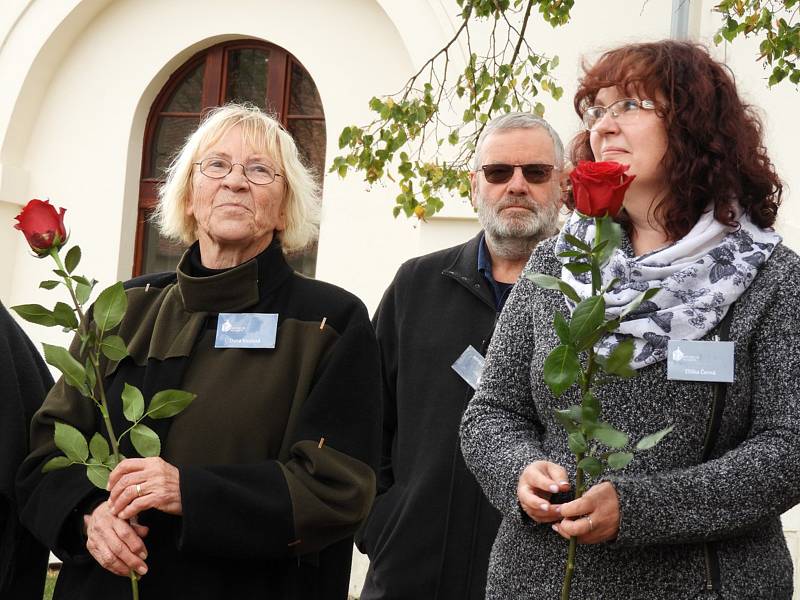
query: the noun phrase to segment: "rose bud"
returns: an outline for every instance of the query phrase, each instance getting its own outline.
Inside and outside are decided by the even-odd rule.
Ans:
[[[66,209],[62,208],[57,209],[46,200],[31,199],[16,218],[18,222],[13,226],[23,233],[30,247],[37,256],[42,257],[48,255],[51,249],[59,249],[67,242],[67,236],[64,224],[64,214]]]
[[[612,218],[616,216],[622,206],[626,190],[636,176],[625,175],[630,166],[611,161],[604,162],[580,161],[575,169],[569,173],[572,184],[576,210],[588,217],[601,217],[607,214]]]

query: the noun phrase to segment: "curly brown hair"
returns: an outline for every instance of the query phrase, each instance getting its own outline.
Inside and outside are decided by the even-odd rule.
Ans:
[[[594,104],[598,92],[604,88],[615,87],[630,95],[653,99],[664,98],[666,104],[657,106],[657,112],[664,120],[668,138],[668,147],[662,160],[668,192],[654,210],[655,217],[672,241],[683,238],[696,223],[709,202],[713,200],[716,219],[730,226],[737,226],[731,202],[736,201],[755,224],[763,228],[774,225],[784,188],[763,144],[763,125],[755,110],[739,97],[733,77],[729,69],[712,58],[704,46],[688,42],[666,40],[652,43],[630,44],[604,53],[593,66],[583,65],[584,74],[574,100],[575,110],[582,119],[584,109]],[[574,137],[571,146],[571,161],[594,160],[587,130]]]

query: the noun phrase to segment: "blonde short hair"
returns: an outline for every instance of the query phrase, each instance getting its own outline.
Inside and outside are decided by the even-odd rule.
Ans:
[[[244,142],[258,152],[266,154],[276,162],[277,171],[283,174],[285,183],[286,225],[284,232],[277,232],[284,252],[288,253],[303,249],[317,238],[320,201],[319,188],[313,174],[300,160],[295,142],[291,136],[276,119],[253,105],[230,103],[210,111],[195,132],[190,135],[167,170],[167,179],[159,191],[159,202],[153,216],[163,236],[187,244],[193,243],[197,239],[195,219],[187,214],[186,208],[193,192],[192,185],[194,163],[198,161],[200,153],[223,137],[235,126],[241,126]]]

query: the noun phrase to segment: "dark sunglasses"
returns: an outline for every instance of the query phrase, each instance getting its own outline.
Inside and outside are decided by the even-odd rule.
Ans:
[[[528,183],[533,184],[543,183],[549,180],[553,171],[556,169],[554,165],[536,163],[517,165],[497,163],[484,165],[481,168],[488,183],[499,184],[506,183],[513,177],[514,171],[517,167],[521,168],[523,176]]]

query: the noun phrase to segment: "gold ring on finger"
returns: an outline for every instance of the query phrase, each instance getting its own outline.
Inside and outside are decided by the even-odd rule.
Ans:
[[[590,515],[586,515],[585,517],[587,520],[589,524],[589,532],[592,532],[593,530],[593,522]]]
[[[142,493],[141,485],[137,483],[135,486],[136,496],[139,497],[143,494]]]

